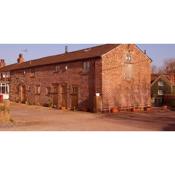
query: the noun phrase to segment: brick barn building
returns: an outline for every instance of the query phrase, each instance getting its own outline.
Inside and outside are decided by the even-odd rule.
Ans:
[[[128,108],[132,106],[147,106],[151,104],[150,95],[151,69],[151,59],[134,44],[107,44],[72,52],[65,51],[63,54],[51,56],[29,61],[25,61],[22,55],[20,53],[17,63],[5,66],[0,69],[1,74],[4,73],[10,73],[10,100],[12,101],[38,105],[51,106],[58,108],[63,108],[89,111],[100,110],[106,110],[116,106],[123,108]]]

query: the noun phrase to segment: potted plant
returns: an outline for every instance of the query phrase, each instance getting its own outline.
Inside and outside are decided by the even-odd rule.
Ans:
[[[151,106],[148,106],[145,108],[147,112],[151,111]]]
[[[168,108],[167,104],[166,106],[165,104],[162,108],[163,110],[167,110]]]
[[[119,107],[115,107],[117,106],[113,107],[112,106],[111,111],[112,113],[116,113],[119,112]]]
[[[135,110],[133,106],[131,106],[130,109],[131,112],[135,112],[133,111]]]

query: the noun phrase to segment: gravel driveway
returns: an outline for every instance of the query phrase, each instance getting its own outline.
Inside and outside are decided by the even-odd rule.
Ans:
[[[11,103],[11,113],[10,111],[11,116],[15,122],[14,126],[1,126],[0,130],[29,131],[150,131],[171,130],[175,130],[175,112],[167,111],[160,111],[135,113],[129,112],[123,112],[115,114],[98,114],[85,112],[73,111],[65,111],[49,108],[38,106],[31,106],[23,104]]]

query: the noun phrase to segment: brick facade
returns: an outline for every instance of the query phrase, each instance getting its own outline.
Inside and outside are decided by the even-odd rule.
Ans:
[[[111,108],[115,106],[127,107],[137,105],[141,105],[143,106],[150,105],[151,60],[135,45],[122,44],[117,46],[99,57],[93,57],[83,60],[78,60],[60,63],[45,65],[41,65],[33,67],[28,66],[28,67],[10,71],[11,75],[10,88],[10,100],[18,102],[21,101],[21,92],[23,95],[23,100],[29,104],[44,105],[49,105],[50,102],[57,108],[64,106],[69,109],[73,108],[77,100],[77,110],[93,111],[95,106],[95,100],[96,93],[100,94],[102,102],[102,109]],[[84,62],[89,62],[90,66],[89,71],[84,71],[83,66]],[[132,58],[129,63],[126,64],[126,59],[129,53]],[[129,79],[125,78],[128,73]]]
[[[95,67],[97,72],[100,60],[101,59],[92,59],[87,61],[91,62],[90,63],[90,70],[87,72],[83,72],[83,62],[79,61],[68,63],[56,65],[50,65],[39,67],[35,67],[33,75],[32,76],[31,69],[21,70],[12,71],[11,73],[10,100],[18,102],[19,100],[19,88],[18,90],[19,85],[25,85],[25,91],[26,99],[30,104],[43,105],[48,103],[53,100],[54,92],[54,85],[58,86],[58,96],[60,96],[57,108],[61,107],[61,86],[65,84],[67,87],[67,109],[71,108],[71,99],[72,87],[78,87],[78,99],[79,109],[82,110],[93,111],[93,103],[94,93],[96,86],[96,81],[99,81],[98,72],[96,78],[94,77],[95,73],[94,69]],[[37,95],[36,90],[37,86],[40,86],[40,93]],[[51,93],[47,94],[47,89],[45,88],[50,88]],[[56,66],[59,66],[59,70],[55,71]],[[67,65],[67,70],[64,69]]]
[[[112,50],[106,54],[102,58],[102,88],[103,104],[103,108],[110,108],[114,106],[119,106],[125,108],[132,106],[146,106],[151,105],[150,100],[150,93],[151,71],[151,62],[145,54],[138,49],[136,45],[129,45],[129,49],[127,45],[120,45],[119,47]],[[126,59],[128,51],[132,57],[131,63],[132,69],[129,73],[132,76],[127,79],[125,73],[125,66],[127,66]]]

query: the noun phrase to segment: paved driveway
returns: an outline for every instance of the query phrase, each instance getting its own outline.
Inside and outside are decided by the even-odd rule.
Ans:
[[[6,130],[39,131],[39,130],[46,131],[142,131],[146,130],[150,131],[163,130],[175,130],[175,112],[169,112],[159,111],[144,113],[145,112],[139,113],[123,112],[115,114],[98,114],[83,112],[65,111],[57,110],[39,106],[28,106],[30,105],[11,103],[11,116],[16,123],[12,126],[0,126],[0,130]]]

